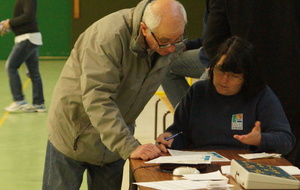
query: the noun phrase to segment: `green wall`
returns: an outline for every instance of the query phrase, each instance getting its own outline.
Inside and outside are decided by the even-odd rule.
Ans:
[[[139,0],[116,0],[112,1],[104,0],[81,0],[81,15],[79,19],[73,19],[72,24],[72,34],[71,43],[74,44],[79,35],[89,26],[94,22],[108,14],[121,9],[133,7],[141,1]],[[204,14],[205,4],[205,0],[179,0],[184,6],[187,12],[188,19],[187,30],[188,35],[189,39],[193,39],[201,37],[202,29],[202,19]]]
[[[94,22],[106,15],[120,9],[134,7],[141,0],[115,0],[111,1],[107,0],[80,0],[80,13],[81,15],[79,19],[73,19],[73,0],[38,0],[38,18],[39,28],[43,37],[43,44],[40,49],[40,56],[68,56],[74,43],[80,34],[89,26]],[[205,6],[205,0],[178,0],[185,6],[188,17],[187,32],[190,40],[201,36],[202,28],[202,19]],[[0,60],[7,59],[13,45],[14,36],[12,32],[2,37],[0,37]],[[3,20],[7,18],[11,18],[15,1],[13,0],[0,0],[0,20]]]
[[[81,0],[80,3],[80,18],[78,19],[73,19],[72,26],[73,31],[72,34],[72,44],[74,44],[80,34],[93,23],[103,17],[113,12],[120,10],[120,9],[129,8],[136,6],[140,1],[141,0],[111,0],[113,1],[107,0]]]
[[[40,48],[40,56],[68,56],[70,51],[71,43],[71,16],[72,0],[38,0],[38,6],[37,13],[39,28],[42,34],[43,40],[43,44]],[[7,58],[12,48],[14,42],[14,36],[12,32],[1,37],[0,38],[0,60],[8,59]],[[0,0],[0,9],[1,7],[0,15],[0,19],[2,20],[13,17],[12,16],[15,0]]]

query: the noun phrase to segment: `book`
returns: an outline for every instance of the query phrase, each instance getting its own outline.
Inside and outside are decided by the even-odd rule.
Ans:
[[[300,181],[286,172],[282,169],[280,167],[262,164],[245,161],[237,160],[233,159],[231,162],[231,169],[230,174],[236,181],[238,183],[247,189],[300,189]]]

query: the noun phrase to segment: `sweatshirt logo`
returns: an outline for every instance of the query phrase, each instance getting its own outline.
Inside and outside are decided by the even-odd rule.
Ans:
[[[239,114],[234,114],[232,115],[231,128],[233,130],[243,130],[243,114],[241,113]]]

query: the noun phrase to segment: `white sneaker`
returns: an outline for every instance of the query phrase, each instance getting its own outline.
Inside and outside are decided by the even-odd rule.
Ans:
[[[6,111],[13,112],[21,109],[27,106],[28,106],[28,105],[27,101],[23,100],[24,101],[16,101],[14,102],[9,106],[5,108]]]
[[[26,112],[41,112],[39,113],[45,112],[47,111],[44,105],[45,104],[36,105],[38,104],[28,105],[27,103],[27,106],[22,108],[23,111]]]

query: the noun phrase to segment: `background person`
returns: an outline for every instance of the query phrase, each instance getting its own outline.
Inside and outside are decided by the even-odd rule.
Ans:
[[[42,37],[40,32],[39,32],[36,15],[37,5],[37,0],[17,0],[15,4],[13,15],[13,19],[8,19],[3,22],[3,30],[12,30],[15,35],[15,43],[6,63],[6,67],[8,75],[11,92],[13,96],[13,103],[9,106],[4,109],[11,112],[16,111],[22,109],[26,112],[45,112],[46,110],[44,103],[44,98],[42,81],[41,76],[39,70],[39,62],[38,58],[39,54],[39,46],[42,45]],[[29,105],[25,99],[22,89],[22,85],[18,70],[25,61],[26,66],[30,76],[32,84],[32,95],[33,100],[32,105]]]
[[[253,46],[244,39],[237,37],[231,37],[220,47],[215,58],[211,62],[208,80],[196,82],[189,90],[185,97],[182,100],[175,111],[174,122],[166,131],[158,137],[156,141],[161,143],[160,148],[166,153],[166,147],[171,147],[177,149],[248,149],[254,152],[274,151],[285,155],[291,151],[295,142],[295,138],[290,129],[290,126],[278,99],[269,87],[265,85],[259,72]],[[167,141],[164,139],[178,132],[183,132],[177,138]]]
[[[197,79],[204,80],[207,78],[206,69],[207,65],[203,63],[203,58],[202,62],[199,56],[201,51],[202,56],[206,59],[208,64],[209,61],[202,47],[202,39],[201,38],[190,41],[186,45],[186,49],[174,62],[171,66],[169,71],[167,72],[163,82],[162,83],[162,87],[168,99],[174,108],[175,108],[187,91],[189,89],[190,85],[186,79],[186,77],[196,78]]]
[[[202,49],[204,34],[206,29],[206,25],[207,19],[209,12],[209,0],[206,0],[206,7],[203,19],[203,28],[202,37],[197,39],[191,40],[185,42],[184,52],[173,62],[162,83],[162,87],[165,93],[173,108],[175,108],[187,91],[190,85],[186,79],[186,77],[197,78],[195,79],[205,80],[207,77],[207,72],[206,70],[209,66],[209,60],[203,48]]]
[[[81,184],[84,171],[87,170],[89,189],[120,189],[121,185],[124,163],[128,157],[146,160],[160,156],[161,152],[154,144],[141,145],[134,137],[135,120],[156,91],[164,77],[171,61],[175,59],[182,50],[182,44],[185,40],[184,34],[186,22],[186,12],[182,5],[174,0],[159,0],[153,1],[143,0],[135,8],[120,10],[101,19],[88,28],[78,39],[65,65],[54,90],[48,117],[48,141],[45,164],[43,183],[43,189],[79,189]]]
[[[249,1],[229,0],[210,0],[210,12],[207,23],[207,30],[204,41],[204,48],[209,58],[215,57],[217,48],[227,39],[232,36],[239,36],[251,42],[256,48],[258,62],[262,69],[262,77],[274,92],[279,99],[290,124],[292,132],[296,137],[296,144],[293,151],[286,157],[290,162],[300,168],[300,85],[299,86],[300,77],[300,37],[299,33],[300,29],[300,1],[296,0],[284,1],[286,0],[269,1],[253,0]],[[297,160],[296,155],[299,155]]]

